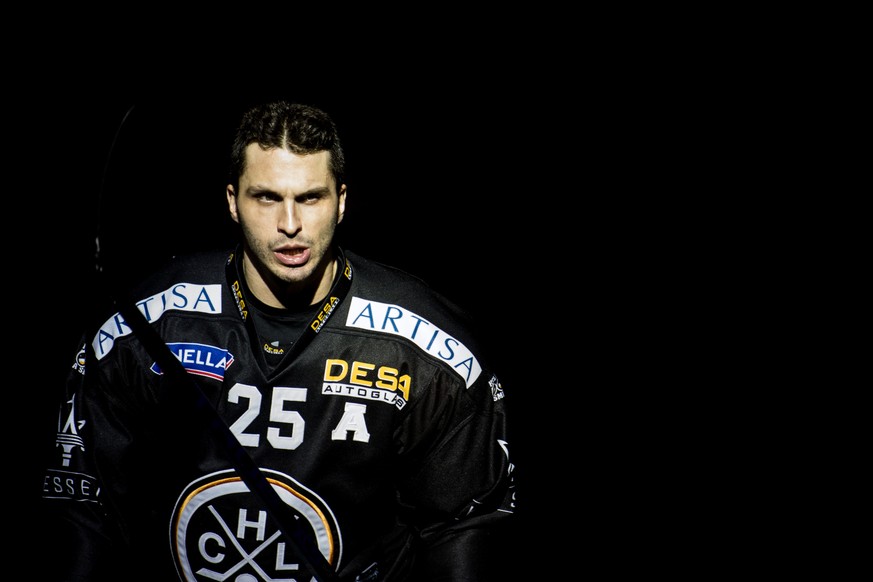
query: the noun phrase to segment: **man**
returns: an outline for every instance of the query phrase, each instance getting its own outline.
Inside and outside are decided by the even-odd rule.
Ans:
[[[296,580],[488,580],[499,558],[490,543],[514,513],[513,465],[510,460],[502,385],[488,364],[464,314],[415,277],[338,247],[333,237],[346,209],[345,158],[335,124],[324,111],[305,105],[275,102],[247,110],[234,137],[226,196],[231,219],[239,225],[240,245],[226,252],[205,252],[176,258],[134,290],[132,302],[109,316],[96,332],[87,335],[71,369],[59,416],[56,448],[43,483],[43,499],[52,527],[53,580]]]

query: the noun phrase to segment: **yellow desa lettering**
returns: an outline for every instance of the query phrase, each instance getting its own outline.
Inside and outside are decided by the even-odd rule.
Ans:
[[[346,361],[341,359],[327,359],[325,365],[324,381],[329,382],[336,382],[368,387],[375,386],[376,388],[394,391],[400,390],[403,394],[404,398],[408,400],[411,386],[411,378],[407,373],[399,377],[399,369],[389,366],[381,366],[377,368],[376,364],[366,362],[354,361],[350,364]]]
[[[330,359],[326,360],[324,379],[327,382],[339,382],[345,377],[348,371],[348,364],[344,360],[336,359]]]
[[[407,373],[399,378],[400,382],[399,387],[403,395],[404,399],[409,400],[409,394],[411,386],[411,377]]]
[[[385,389],[396,390],[397,388],[397,375],[399,371],[395,368],[384,366],[379,368],[377,376],[378,374],[379,381],[376,382],[376,387]]]
[[[352,363],[352,369],[350,383],[365,386],[372,386],[373,382],[365,379],[368,372],[375,369],[375,365],[356,361]]]
[[[379,379],[375,385],[379,388],[395,391],[399,388],[403,394],[404,398],[408,400],[411,381],[411,377],[406,373],[398,378],[399,370],[387,366],[383,366],[379,368],[377,375]]]

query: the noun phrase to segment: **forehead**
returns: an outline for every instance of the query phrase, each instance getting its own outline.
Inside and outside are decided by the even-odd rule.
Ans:
[[[330,152],[324,151],[308,154],[297,154],[286,149],[278,148],[265,149],[254,143],[246,147],[246,162],[244,171],[240,178],[241,183],[278,190],[282,189],[305,190],[315,188],[334,187],[333,178],[330,171]]]

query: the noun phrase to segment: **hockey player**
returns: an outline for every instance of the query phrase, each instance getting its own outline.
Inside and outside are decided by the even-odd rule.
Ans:
[[[501,382],[484,356],[465,314],[417,278],[339,247],[333,237],[346,209],[345,159],[335,124],[325,112],[307,105],[273,102],[246,111],[234,137],[226,196],[229,212],[241,235],[237,248],[177,257],[137,287],[127,308],[108,313],[97,331],[86,335],[70,371],[59,415],[56,445],[44,478],[42,495],[51,531],[51,580],[313,581],[485,580],[494,570],[493,532],[512,520],[515,493]]]

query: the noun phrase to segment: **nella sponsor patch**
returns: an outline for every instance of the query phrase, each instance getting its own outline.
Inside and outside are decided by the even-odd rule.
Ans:
[[[222,348],[204,344],[194,343],[177,342],[167,344],[170,350],[188,372],[192,374],[208,377],[221,381],[224,377],[225,372],[233,363],[234,357],[230,352]],[[158,364],[154,363],[150,368],[152,372],[159,374],[163,373]]]

